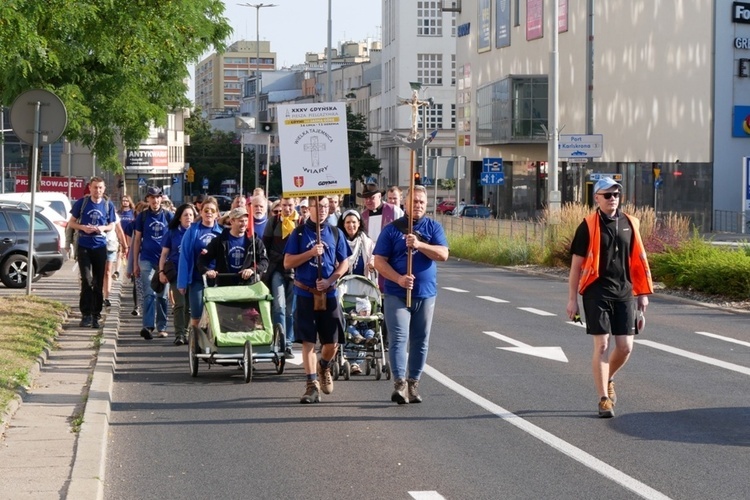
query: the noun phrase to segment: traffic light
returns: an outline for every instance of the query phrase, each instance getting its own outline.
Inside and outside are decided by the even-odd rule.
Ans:
[[[272,133],[274,130],[274,126],[273,122],[260,122],[260,126],[259,131],[261,133]]]
[[[414,175],[414,181],[415,185],[421,185],[421,175],[419,172],[415,172]]]
[[[119,179],[117,184],[118,186],[118,188],[122,189],[124,186],[124,181],[121,179]]]
[[[268,170],[264,168],[260,172],[260,182],[265,184],[268,173]]]

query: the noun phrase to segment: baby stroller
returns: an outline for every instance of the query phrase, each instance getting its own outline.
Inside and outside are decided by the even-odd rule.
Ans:
[[[351,376],[351,366],[353,362],[362,362],[367,376],[374,372],[375,379],[379,381],[384,373],[387,380],[391,379],[390,367],[385,354],[381,329],[383,314],[381,310],[381,297],[379,289],[376,283],[361,275],[350,274],[341,278],[337,285],[337,295],[341,305],[344,319],[346,323],[346,340],[344,344],[339,346],[332,368],[332,376],[337,380],[342,373],[345,380],[349,380]],[[368,342],[362,342],[362,336],[350,334],[351,326],[357,327],[359,322],[365,322],[368,329],[374,330],[374,335]],[[363,308],[363,302],[370,308]]]
[[[272,297],[266,285],[261,282],[251,284],[226,286],[205,287],[203,295],[204,309],[200,327],[192,327],[189,341],[189,360],[191,375],[197,377],[200,359],[209,365],[240,366],[244,371],[244,382],[249,383],[252,378],[252,363],[265,362],[273,362],[277,374],[282,374],[285,367],[285,334],[279,325],[272,325],[271,314],[271,305]],[[233,274],[219,274],[217,279],[238,277]]]

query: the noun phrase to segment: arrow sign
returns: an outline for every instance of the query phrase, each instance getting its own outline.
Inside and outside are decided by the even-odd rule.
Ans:
[[[480,177],[481,185],[504,185],[504,172],[483,172]]]
[[[498,333],[490,331],[485,331],[484,333],[494,338],[516,346],[517,347],[496,347],[499,349],[515,352],[567,363],[568,360],[561,347],[534,347]]]

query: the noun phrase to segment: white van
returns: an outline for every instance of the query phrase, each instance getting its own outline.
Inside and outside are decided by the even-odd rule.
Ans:
[[[69,199],[65,193],[57,192],[37,192],[35,196],[35,201],[45,201],[54,210],[67,220],[70,216],[70,212],[72,205]],[[22,201],[27,203],[31,203],[31,193],[27,192],[21,192],[19,193],[6,193],[0,194],[0,201]]]

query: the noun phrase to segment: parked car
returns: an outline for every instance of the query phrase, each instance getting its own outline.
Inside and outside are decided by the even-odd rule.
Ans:
[[[476,218],[482,218],[484,219],[493,217],[490,208],[483,205],[472,204],[468,204],[459,206],[457,210],[454,211],[453,215],[457,217]]]
[[[35,195],[35,203],[45,202],[48,205],[67,221],[70,216],[70,211],[72,207],[72,203],[65,193],[57,192],[37,192]],[[6,193],[0,194],[0,201],[22,201],[28,203],[31,201],[31,193],[27,192],[21,192],[19,193]]]
[[[454,200],[443,200],[438,204],[436,209],[437,213],[445,214],[450,215],[456,207],[456,204]]]
[[[29,225],[30,219],[28,207],[24,208],[6,204],[0,204],[0,280],[7,288],[26,288],[28,272]],[[64,259],[60,236],[53,223],[46,217],[36,212],[34,230],[34,259],[32,281],[36,281],[45,275],[52,274],[63,266]]]
[[[217,200],[219,212],[225,212],[230,210],[233,198],[229,196],[223,195],[210,195]]]

